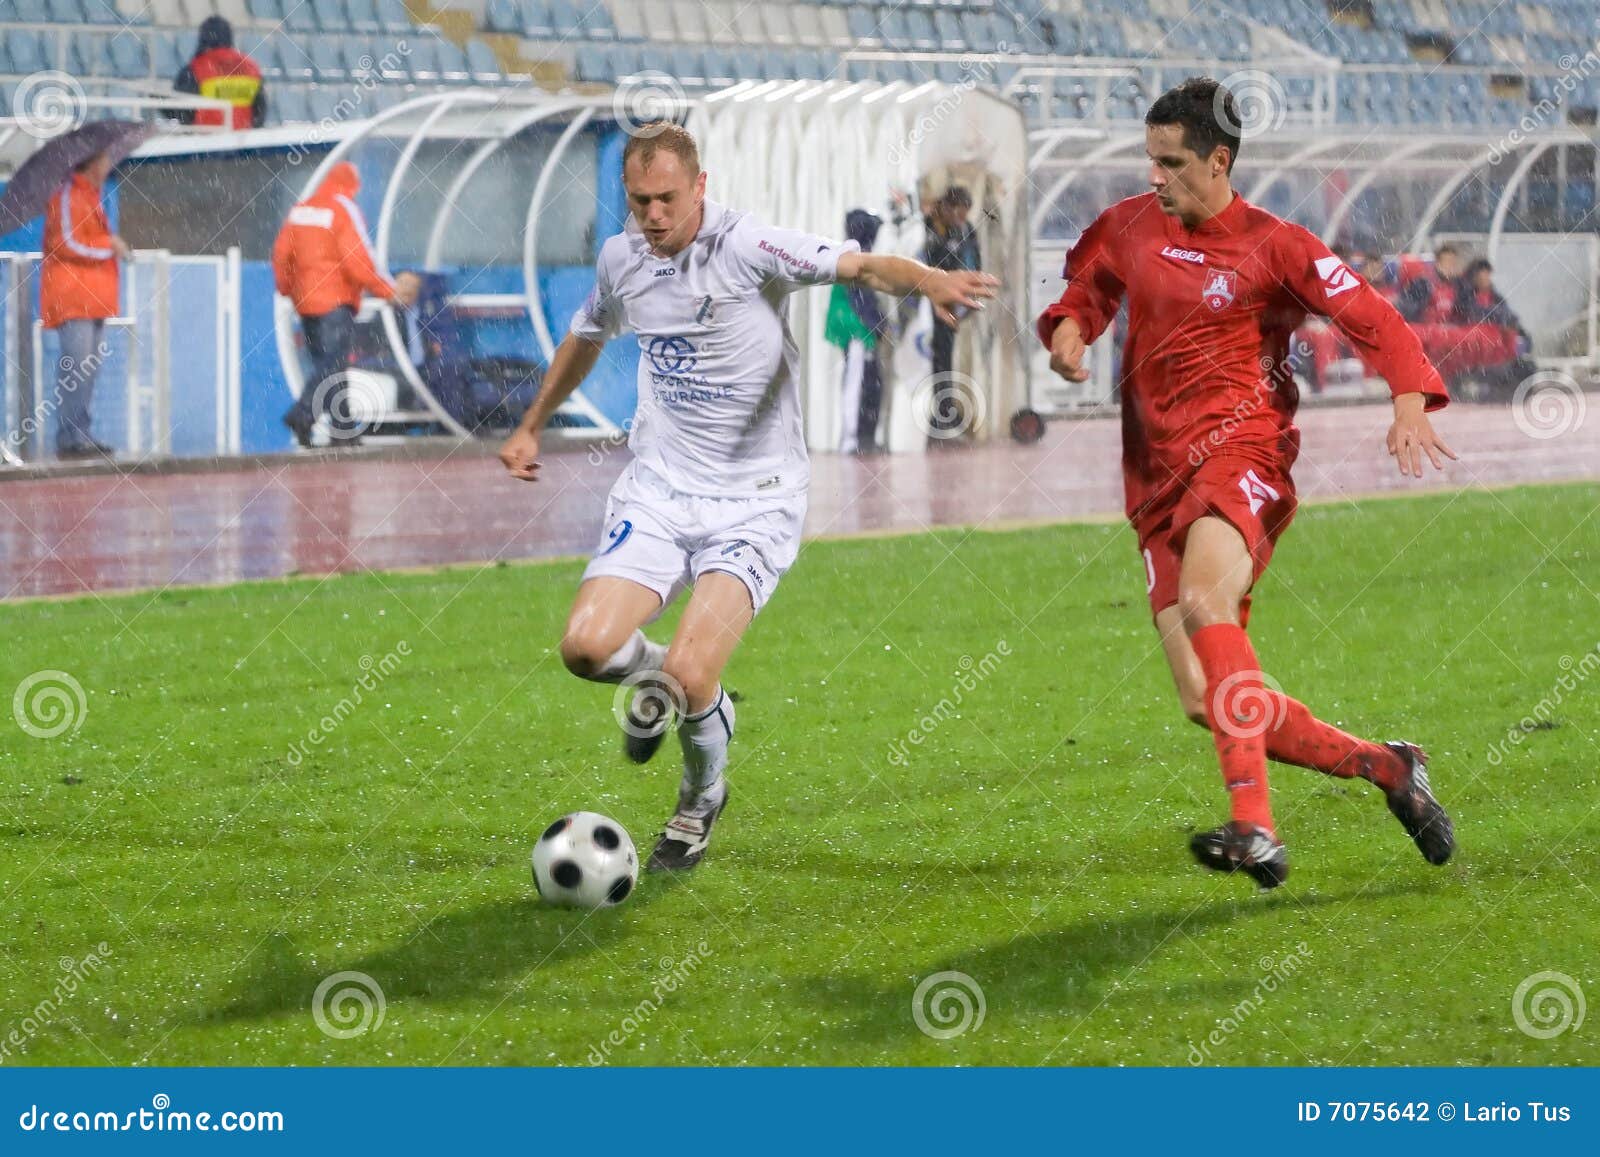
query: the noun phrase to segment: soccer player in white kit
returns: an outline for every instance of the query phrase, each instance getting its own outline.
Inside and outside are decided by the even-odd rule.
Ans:
[[[541,392],[499,454],[512,477],[534,482],[539,470],[540,429],[592,369],[606,341],[630,327],[639,342],[638,405],[628,442],[635,457],[610,492],[601,540],[580,585],[560,647],[565,665],[583,679],[636,686],[623,723],[626,753],[638,763],[650,759],[676,715],[684,765],[676,806],[647,863],[651,870],[691,868],[700,861],[727,798],[725,771],[736,714],[719,680],[745,630],[797,556],[810,476],[798,395],[798,349],[788,329],[786,297],[794,289],[838,281],[897,295],[922,294],[949,325],[957,308],[976,309],[995,293],[996,278],[969,271],[939,272],[906,257],[860,253],[856,244],[773,227],[707,199],[695,140],[683,127],[662,123],[641,128],[623,150],[623,178],[631,215],[625,231],[603,243],[594,287],[551,360]],[[648,639],[641,630],[688,586],[693,592],[669,647]]]

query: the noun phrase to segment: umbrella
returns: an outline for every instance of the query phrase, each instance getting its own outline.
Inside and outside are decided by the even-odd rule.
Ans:
[[[108,152],[115,164],[135,150],[154,130],[154,126],[143,122],[111,120],[89,122],[75,130],[52,139],[36,150],[11,178],[0,201],[0,237],[16,230],[44,212],[51,197],[69,179],[77,165],[102,152]]]

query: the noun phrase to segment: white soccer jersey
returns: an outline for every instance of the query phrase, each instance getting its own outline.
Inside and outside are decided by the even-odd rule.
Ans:
[[[700,232],[686,248],[669,259],[655,256],[631,216],[626,231],[607,240],[600,251],[595,288],[571,320],[571,333],[591,341],[607,341],[625,328],[636,332],[639,346],[638,402],[628,444],[638,460],[683,494],[730,497],[763,497],[802,493],[810,477],[798,393],[798,350],[787,324],[787,295],[797,288],[834,282],[839,255],[860,246],[763,224],[707,199]]]

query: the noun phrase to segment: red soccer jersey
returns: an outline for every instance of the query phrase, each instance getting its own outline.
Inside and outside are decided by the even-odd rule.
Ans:
[[[1111,323],[1124,297],[1130,310],[1121,373],[1126,514],[1134,521],[1213,454],[1226,454],[1287,472],[1298,452],[1299,432],[1292,422],[1299,396],[1287,361],[1291,337],[1309,312],[1327,316],[1397,394],[1421,391],[1430,411],[1448,403],[1447,391],[1415,335],[1390,303],[1344,264],[1313,234],[1235,196],[1227,209],[1192,229],[1162,212],[1153,192],[1120,201],[1094,220],[1065,259],[1067,289],[1039,318],[1038,334],[1047,347],[1060,320],[1075,318],[1087,345]]]

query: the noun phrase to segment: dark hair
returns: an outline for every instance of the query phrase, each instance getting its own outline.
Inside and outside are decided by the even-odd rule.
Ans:
[[[665,121],[658,121],[640,126],[632,132],[624,148],[622,161],[625,168],[630,158],[636,155],[647,170],[659,150],[677,155],[692,177],[700,173],[700,161],[697,144],[692,134],[680,125]]]
[[[1446,242],[1439,245],[1435,248],[1434,255],[1436,260],[1440,257],[1448,254],[1457,256],[1461,255],[1460,250],[1454,243]]]
[[[1486,271],[1492,273],[1494,268],[1488,259],[1480,257],[1470,262],[1466,268],[1464,276],[1469,281],[1475,277],[1479,272]]]
[[[970,193],[963,185],[951,185],[944,192],[939,202],[948,208],[957,209],[961,208],[970,209],[973,203]]]
[[[1190,77],[1160,96],[1147,111],[1144,122],[1147,126],[1177,125],[1182,129],[1184,146],[1203,158],[1210,156],[1218,146],[1229,148],[1229,172],[1240,151],[1242,124],[1231,92],[1209,76]]]

